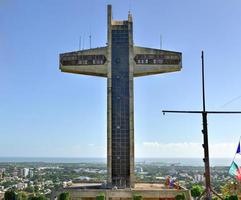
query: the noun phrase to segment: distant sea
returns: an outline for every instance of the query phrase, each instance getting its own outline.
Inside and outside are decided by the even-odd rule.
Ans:
[[[54,163],[106,163],[106,158],[85,158],[55,157],[0,157],[0,163],[4,163],[9,162],[13,163],[18,162],[35,162]],[[169,165],[173,164],[183,166],[203,166],[203,162],[202,158],[136,158],[136,164],[141,163],[149,163],[161,165],[166,166],[164,165]],[[211,158],[210,161],[210,165],[213,166],[230,166],[231,162],[232,162],[232,158]]]

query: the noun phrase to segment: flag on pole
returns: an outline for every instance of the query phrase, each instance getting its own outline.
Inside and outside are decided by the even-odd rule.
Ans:
[[[241,148],[240,143],[241,137],[240,137],[237,149],[234,157],[230,167],[229,169],[229,173],[230,175],[235,177],[238,181],[241,181],[241,166],[239,167],[237,163],[236,164],[235,159],[237,154],[241,155]]]
[[[229,170],[229,174],[236,177],[237,173],[239,169],[237,164],[233,161],[231,165]]]
[[[241,168],[239,168],[237,172],[236,179],[239,181],[241,181]]]
[[[236,152],[236,154],[240,154],[241,153],[240,148],[240,142],[239,142]]]
[[[234,176],[237,180],[241,181],[241,168],[239,168],[237,164],[233,161],[230,167],[229,172],[230,175]]]

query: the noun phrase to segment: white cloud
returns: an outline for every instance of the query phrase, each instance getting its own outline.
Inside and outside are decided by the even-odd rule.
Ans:
[[[189,142],[177,143],[169,143],[149,142],[144,142],[140,145],[136,145],[136,157],[199,157],[203,157],[204,151],[203,153],[202,143]],[[209,147],[210,157],[222,158],[227,157],[233,157],[235,153],[236,147],[237,144],[231,143],[216,143],[214,144],[210,144]]]

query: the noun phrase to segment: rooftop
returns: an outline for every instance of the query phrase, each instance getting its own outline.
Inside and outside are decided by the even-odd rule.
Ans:
[[[181,187],[179,186],[178,188],[177,186],[172,188],[166,187],[164,184],[160,183],[136,183],[134,188],[129,189],[132,190],[159,190],[176,189],[186,189]],[[70,185],[68,185],[64,188],[67,189],[108,189],[101,183],[73,183]],[[114,188],[111,190],[115,190]],[[117,189],[120,190],[122,189]],[[128,191],[128,188],[127,189]]]

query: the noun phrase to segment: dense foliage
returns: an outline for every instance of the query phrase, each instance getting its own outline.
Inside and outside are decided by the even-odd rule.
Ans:
[[[100,193],[97,197],[96,195],[96,200],[105,200],[105,194],[104,193]]]
[[[133,200],[142,200],[144,198],[140,195],[136,194],[133,195]]]
[[[236,195],[229,195],[231,196],[227,196],[226,195],[225,200],[238,200],[238,196]]]
[[[28,198],[28,200],[47,200],[47,199],[44,195],[40,195],[38,196],[33,196]]]
[[[194,185],[193,187],[192,185],[191,192],[191,196],[195,198],[199,197],[201,194],[203,190],[201,186],[199,185]]]
[[[4,195],[4,200],[17,200],[17,193],[16,195],[15,191],[11,190],[10,191],[6,191]]]
[[[185,195],[183,193],[181,194],[176,195],[175,200],[185,200]]]
[[[69,192],[64,192],[59,195],[59,200],[70,200],[70,196]]]

